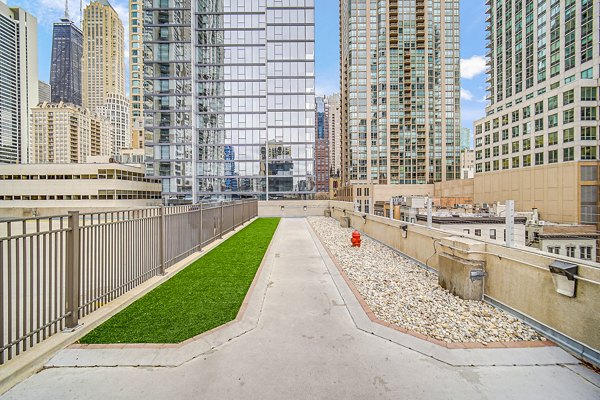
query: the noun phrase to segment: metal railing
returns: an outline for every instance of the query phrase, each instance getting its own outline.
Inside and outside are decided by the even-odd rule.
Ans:
[[[166,269],[258,215],[258,204],[256,200],[238,201],[108,212],[88,213],[71,212],[67,215],[18,219],[0,222],[0,307],[2,325],[0,329],[0,366],[61,330],[77,328],[78,320],[134,288],[151,277],[165,273]]]

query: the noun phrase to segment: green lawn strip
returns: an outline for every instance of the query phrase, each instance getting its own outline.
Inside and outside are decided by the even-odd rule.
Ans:
[[[235,319],[279,222],[279,218],[260,218],[225,241],[198,260],[105,322],[81,339],[81,343],[96,344],[119,343],[178,343]]]

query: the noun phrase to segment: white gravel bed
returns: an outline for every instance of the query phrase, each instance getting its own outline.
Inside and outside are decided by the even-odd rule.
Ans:
[[[421,268],[413,261],[402,256],[388,247],[363,235],[361,248],[351,248],[350,238],[353,229],[342,228],[336,219],[324,217],[309,217],[309,222],[362,296],[377,318],[400,327],[446,342],[478,342],[482,343],[545,340],[530,327],[507,313],[483,302],[460,299],[439,286],[437,276]]]

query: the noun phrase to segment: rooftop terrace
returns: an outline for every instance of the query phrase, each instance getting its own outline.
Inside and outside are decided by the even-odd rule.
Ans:
[[[458,299],[435,285],[435,271],[439,268],[444,234],[424,227],[411,226],[403,233],[398,221],[356,214],[338,202],[270,202],[259,206],[259,215],[284,214],[238,318],[230,324],[175,345],[73,345],[60,351],[45,364],[46,368],[4,394],[1,399],[72,398],[100,399],[111,398],[241,398],[282,399],[309,398],[352,399],[377,398],[546,399],[550,398],[595,399],[600,398],[600,376],[562,348],[543,341],[543,336],[518,319],[487,303]],[[512,272],[517,262],[541,265],[540,254],[515,254],[501,266],[488,260],[486,294],[495,296],[499,288],[494,286],[499,267]],[[339,218],[346,218],[363,232],[364,246],[359,249],[350,249],[348,229],[339,227]],[[581,281],[574,301],[586,304],[590,295],[597,296],[593,284]],[[573,319],[584,319],[588,330],[593,330],[595,309],[589,305],[591,318],[577,309]],[[561,307],[553,287],[541,303]],[[580,266],[579,274],[586,280],[596,279],[593,273]],[[323,215],[324,211],[332,212],[335,219],[298,217]],[[594,332],[582,338],[594,345]],[[532,287],[529,294],[535,296],[544,288]],[[480,243],[470,243],[471,251],[482,248]],[[454,238],[455,248],[468,243]],[[554,325],[557,332],[568,333],[559,325]],[[375,227],[384,233],[377,237]],[[457,323],[462,317],[469,322]]]

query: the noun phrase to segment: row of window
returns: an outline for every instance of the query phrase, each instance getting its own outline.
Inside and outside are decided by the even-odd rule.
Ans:
[[[481,147],[485,144],[487,147],[492,141],[495,143],[509,139],[508,129],[502,132],[502,138],[498,132],[496,132],[492,135],[485,135],[485,141],[481,138],[475,138],[475,147]],[[597,140],[597,126],[581,126],[579,130],[579,140]],[[575,140],[575,128],[567,128],[562,131],[563,135],[563,143],[571,142]],[[559,143],[559,131],[547,132],[548,141],[548,145],[554,145]],[[535,142],[536,148],[543,147],[545,135],[537,135],[535,138]],[[523,147],[525,151],[530,148],[531,138],[523,139]],[[513,127],[512,136],[514,138],[520,135],[519,127]],[[518,151],[518,141],[512,141],[513,152]],[[508,142],[502,145],[504,146],[508,146]],[[479,149],[478,153],[482,151]],[[529,131],[524,134],[530,133]],[[517,148],[515,151],[515,145]]]
[[[161,199],[161,191],[147,191],[125,190],[113,191],[99,191],[99,195],[0,195],[0,201],[27,200],[25,201],[46,200],[123,200],[146,199]]]
[[[533,165],[543,165],[546,161],[548,164],[559,163],[559,149],[551,150],[546,153],[540,152],[532,154],[528,154],[521,156],[517,156],[500,160],[487,161],[483,163],[476,163],[476,172],[488,172],[492,170],[496,171],[502,169],[509,169],[511,165],[512,168],[527,167]],[[580,160],[597,160],[597,148],[594,146],[585,146],[581,148]],[[575,161],[575,151],[574,147],[571,147],[562,149],[562,162]]]
[[[489,233],[488,238],[496,240],[497,238],[497,230],[495,229],[489,229]],[[474,235],[477,236],[481,237],[482,235],[482,229],[474,229]],[[463,229],[463,233],[468,235],[472,234],[470,229]],[[507,239],[506,238],[506,232],[507,231],[503,230],[503,240]]]
[[[592,253],[593,249],[592,246],[579,246],[579,259],[588,260],[592,260]],[[576,252],[577,246],[565,246],[565,256],[575,258],[576,256]],[[547,252],[554,254],[561,254],[561,246],[547,246]]]
[[[533,110],[535,115],[543,114],[545,110],[551,111],[559,107],[559,96],[558,94],[547,99],[547,109],[544,108],[544,100],[535,103],[533,107],[529,105],[488,121],[483,124],[477,125],[475,134],[478,135],[484,131],[488,131],[507,125],[511,122],[518,122],[521,118],[524,119],[531,117]],[[580,87],[580,101],[597,101],[598,97],[598,92],[597,87]],[[562,105],[566,106],[575,102],[575,88],[562,93]],[[512,106],[512,101],[506,104],[507,108]],[[520,103],[523,99],[519,99],[514,103]],[[503,107],[498,107],[498,111],[502,111]],[[529,98],[534,98],[533,94]],[[540,95],[544,93],[537,93]]]
[[[0,180],[81,180],[114,179],[123,180],[155,183],[156,180],[144,177],[144,174],[133,172],[117,170],[99,170],[99,174],[83,174],[77,175],[67,174],[45,175],[0,175]]]

